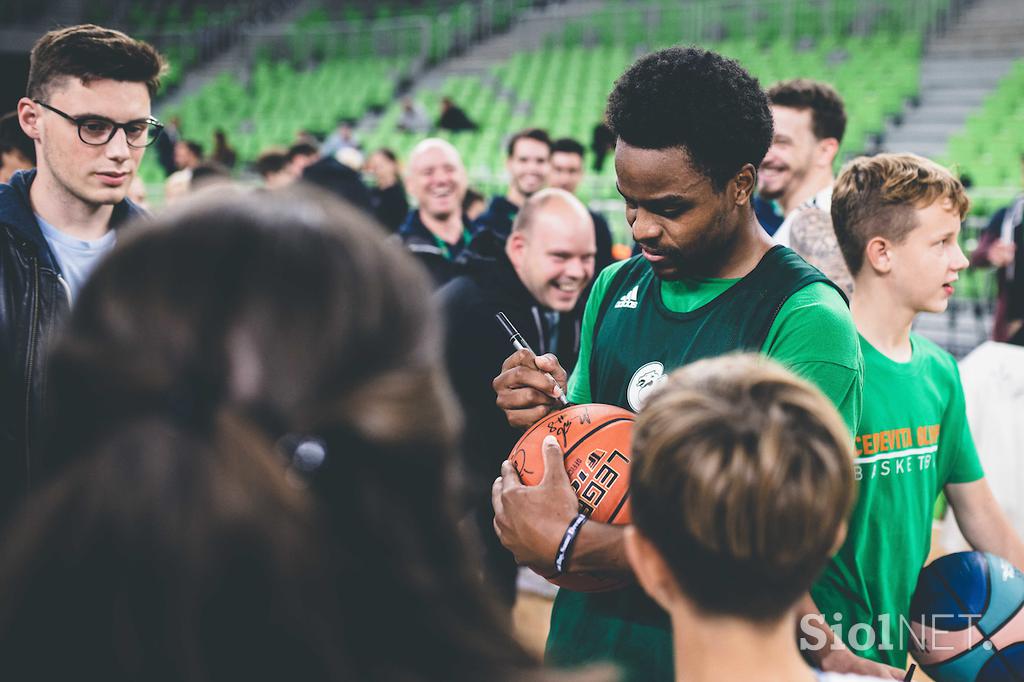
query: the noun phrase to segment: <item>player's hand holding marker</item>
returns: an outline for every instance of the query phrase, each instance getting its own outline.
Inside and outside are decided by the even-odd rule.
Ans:
[[[553,354],[537,356],[529,349],[517,350],[504,361],[501,372],[491,383],[497,395],[496,403],[505,413],[509,424],[515,428],[526,429],[551,412],[563,406],[559,398],[566,393],[567,375]]]
[[[541,482],[535,486],[524,486],[510,461],[502,462],[501,475],[492,484],[492,502],[495,512],[494,526],[501,543],[513,553],[519,564],[529,566],[542,576],[555,574],[554,561],[567,526],[579,514],[579,499],[571,487],[563,463],[563,453],[554,436],[546,436],[543,445],[544,472]]]

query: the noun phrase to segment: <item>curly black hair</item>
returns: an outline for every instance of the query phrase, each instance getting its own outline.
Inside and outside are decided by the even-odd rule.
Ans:
[[[708,178],[719,193],[744,164],[759,166],[771,143],[773,132],[772,117],[767,98],[758,81],[735,61],[713,52],[694,47],[682,48],[676,47],[654,52],[639,59],[617,80],[608,100],[605,116],[607,124],[617,136],[629,145],[646,149],[685,148],[694,166]]]

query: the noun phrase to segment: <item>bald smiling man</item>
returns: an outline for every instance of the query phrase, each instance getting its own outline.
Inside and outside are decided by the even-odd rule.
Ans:
[[[516,564],[511,554],[499,544],[491,522],[490,486],[500,463],[508,454],[520,434],[508,424],[502,411],[496,406],[491,381],[512,349],[508,338],[494,318],[497,312],[504,312],[537,353],[555,353],[559,359],[573,367],[579,350],[583,294],[593,277],[596,246],[592,219],[583,204],[569,192],[554,188],[537,191],[523,206],[506,241],[491,231],[478,232],[465,256],[467,271],[438,291],[447,322],[446,356],[453,385],[466,417],[463,447],[469,481],[469,511],[484,548],[486,579],[509,608],[515,599]]]

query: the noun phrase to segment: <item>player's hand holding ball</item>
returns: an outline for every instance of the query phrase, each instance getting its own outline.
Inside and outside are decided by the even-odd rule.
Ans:
[[[604,404],[572,405],[547,416],[532,426],[515,445],[492,489],[496,534],[518,560],[558,586],[581,592],[607,591],[620,588],[629,582],[615,563],[595,573],[594,568],[583,570],[573,563],[575,541],[585,522],[593,518],[593,523],[623,525],[631,521],[629,491],[632,429],[636,416],[627,410]]]
[[[496,404],[504,411],[509,424],[515,428],[526,429],[560,406],[559,395],[565,395],[567,380],[567,374],[553,354],[537,356],[528,350],[518,350],[504,361],[501,372],[493,381],[492,385],[497,395]]]
[[[563,453],[554,436],[547,436],[543,443],[544,472],[540,484],[533,486],[524,486],[511,462],[503,461],[500,477],[496,479],[492,487],[492,501],[495,512],[494,526],[501,543],[512,552],[519,564],[531,567],[539,574],[545,576],[553,573],[553,561],[567,526],[578,514],[579,500],[571,486],[563,462]]]

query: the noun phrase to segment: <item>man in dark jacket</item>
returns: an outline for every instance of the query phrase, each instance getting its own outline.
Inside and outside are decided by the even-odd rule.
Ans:
[[[429,138],[416,145],[410,154],[405,185],[418,206],[407,215],[396,236],[429,271],[437,286],[441,286],[461,272],[459,257],[472,239],[470,228],[462,212],[462,203],[468,187],[467,175],[458,151],[447,141],[437,138]]]
[[[508,140],[506,166],[509,178],[507,195],[493,197],[485,212],[474,223],[475,229],[487,229],[496,233],[503,240],[509,235],[517,213],[526,201],[535,193],[547,186],[550,172],[551,140],[545,130],[539,129],[528,129],[516,133]]]
[[[509,338],[494,317],[503,311],[537,353],[553,353],[573,366],[580,345],[581,296],[593,277],[596,248],[592,221],[585,207],[572,194],[555,188],[536,193],[519,213],[507,242],[488,230],[476,234],[466,257],[468,271],[438,291],[447,323],[446,357],[453,385],[467,419],[462,446],[470,489],[467,502],[483,544],[486,578],[509,607],[515,599],[516,566],[511,554],[501,547],[491,526],[490,487],[500,464],[521,434],[509,426],[502,411],[496,406],[490,380],[512,350]]]
[[[463,109],[456,105],[452,99],[448,97],[443,97],[441,103],[441,114],[437,122],[437,127],[444,130],[448,130],[453,132],[477,130],[478,126],[471,120]]]
[[[21,171],[0,188],[0,516],[4,516],[47,466],[40,459],[40,439],[52,425],[43,423],[42,415],[46,362],[45,351],[94,265],[113,247],[117,237],[114,226],[142,211],[125,199],[146,147],[158,137],[161,126],[151,116],[151,102],[165,63],[152,47],[118,32],[94,26],[76,26],[46,33],[32,49],[26,97],[18,102],[19,124],[37,148],[37,171]]]
[[[997,296],[992,340],[1024,346],[1024,272],[1019,272],[1015,269],[1024,263],[1024,194],[1019,194],[1010,204],[999,209],[991,218],[980,239],[977,247],[971,257],[971,265],[977,267],[991,266],[997,268]],[[1021,171],[1024,178],[1024,154],[1021,158]]]
[[[366,170],[375,182],[370,191],[371,201],[376,218],[389,232],[396,232],[406,219],[409,209],[405,188],[402,182],[397,156],[394,151],[388,148],[379,148],[371,154],[366,163]]]
[[[373,210],[370,193],[362,179],[359,172],[342,163],[333,157],[323,157],[303,168],[301,177],[303,181],[311,183],[328,191],[371,214]]]

